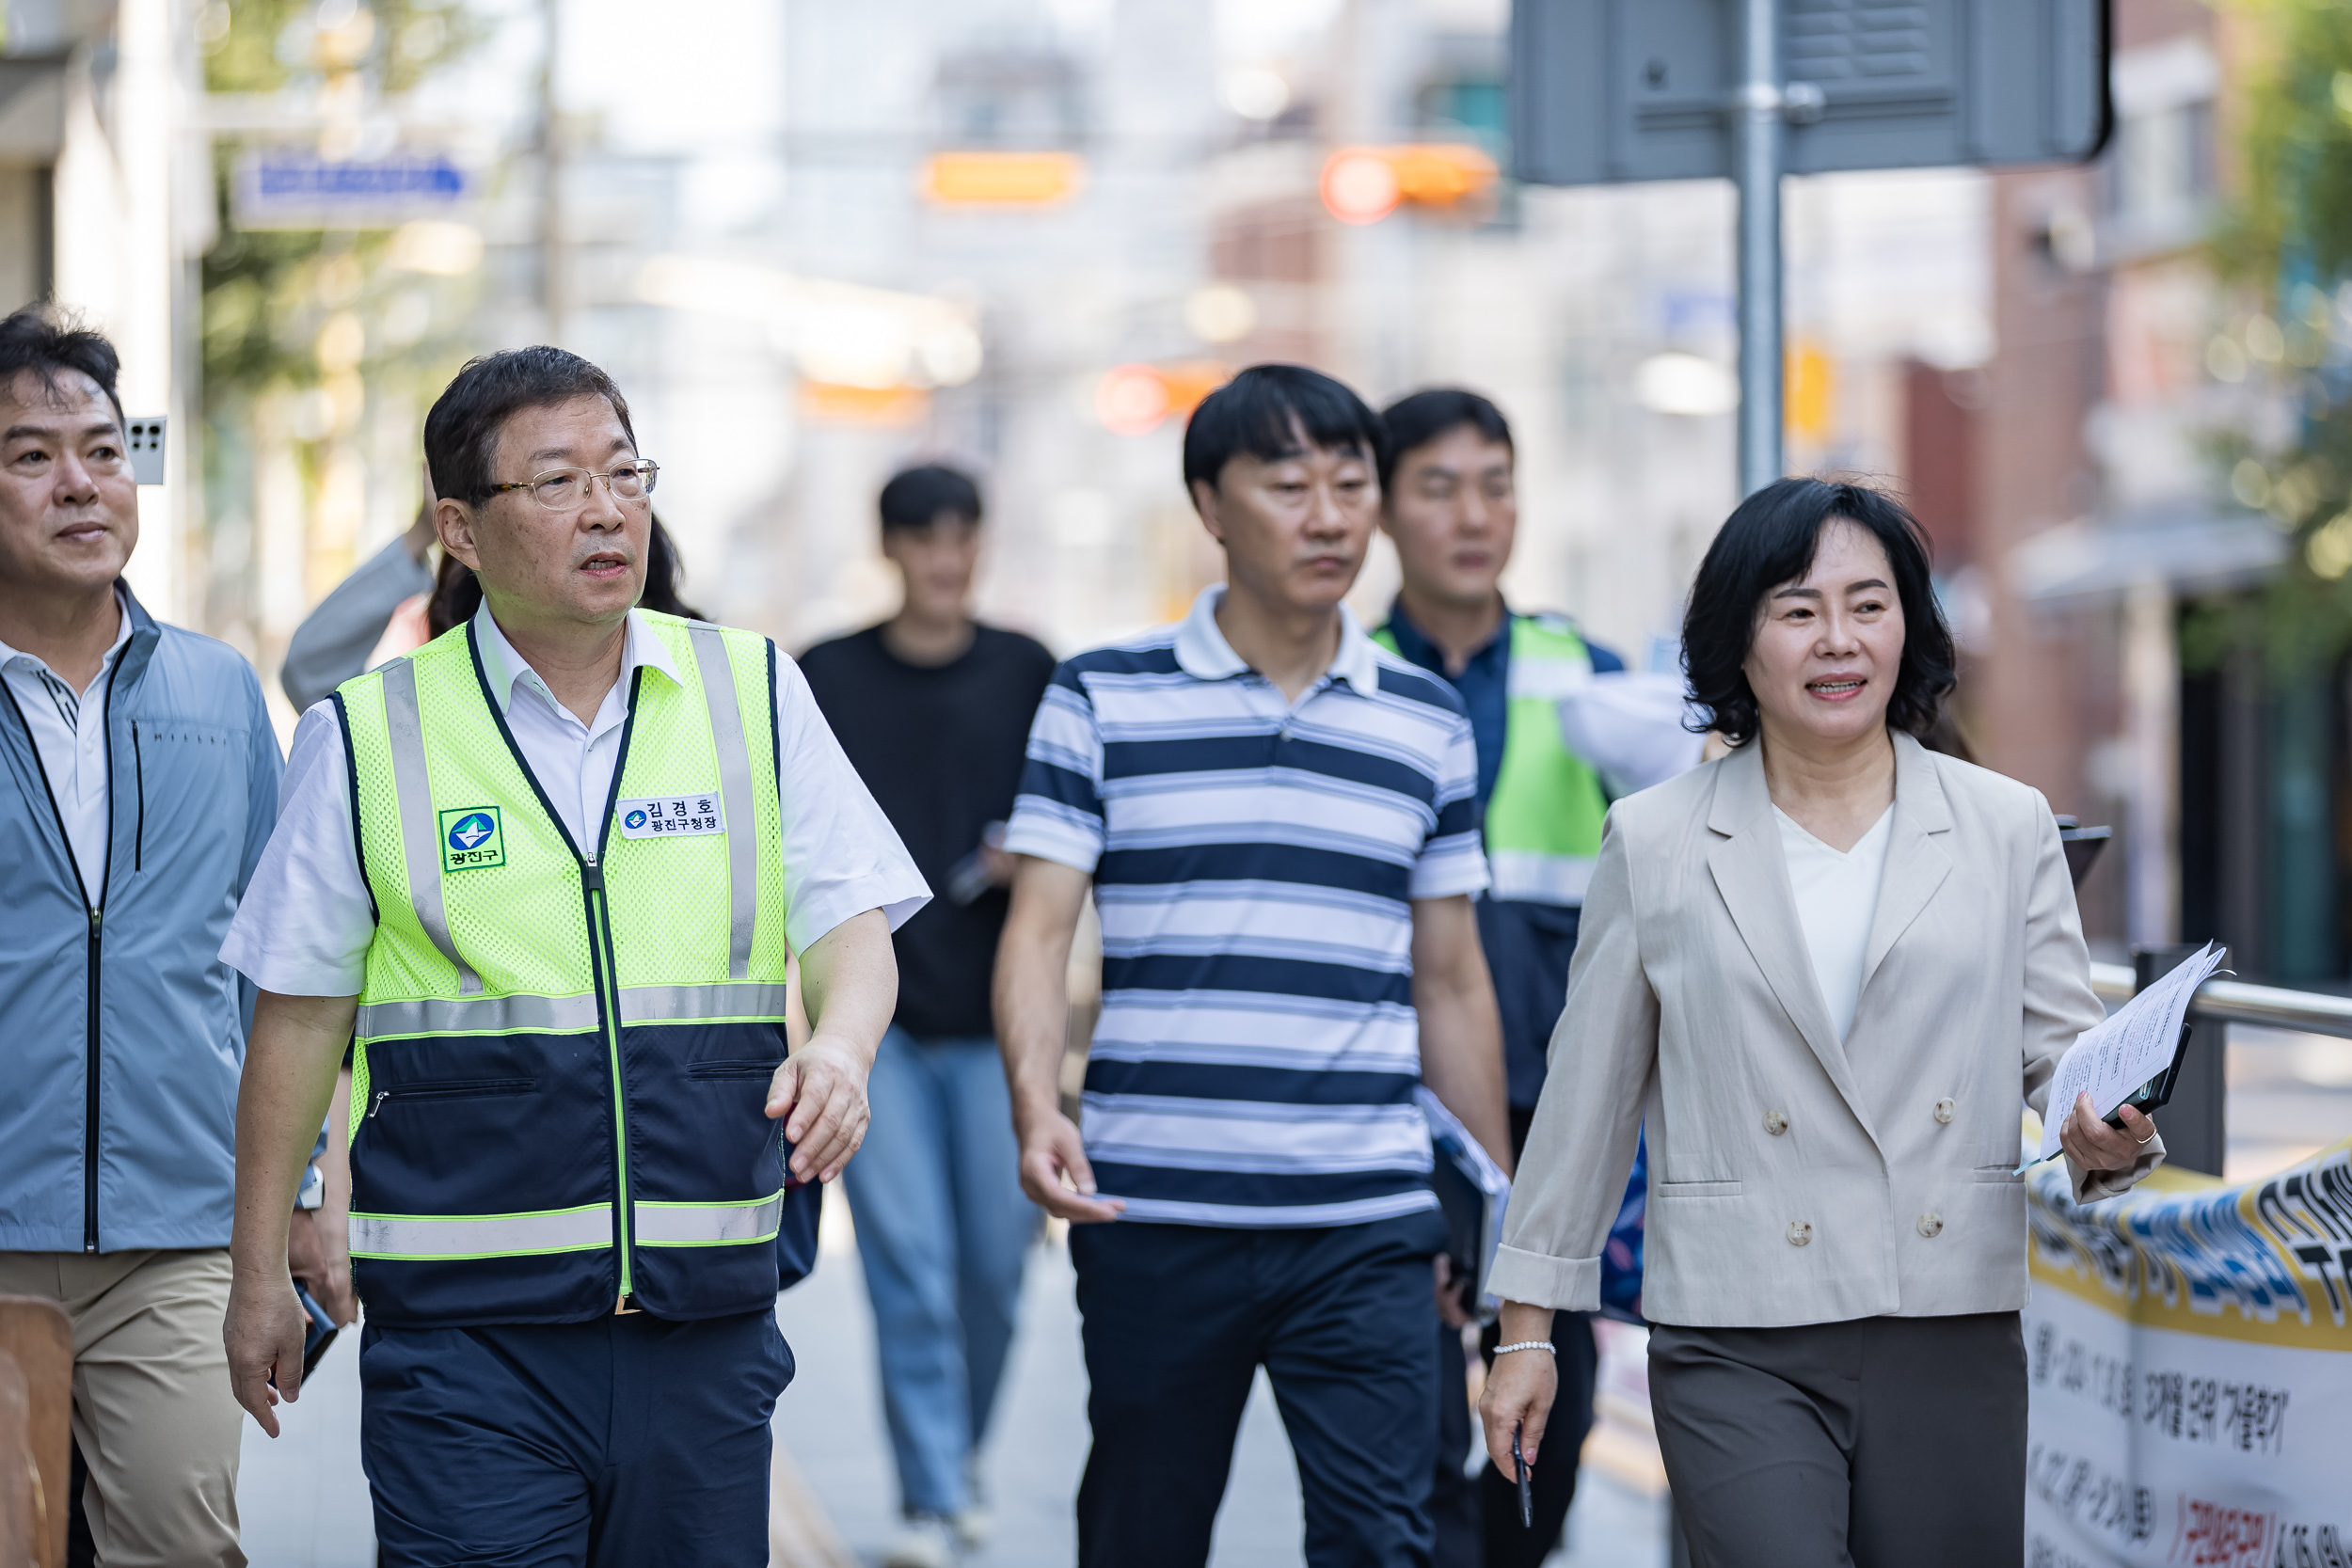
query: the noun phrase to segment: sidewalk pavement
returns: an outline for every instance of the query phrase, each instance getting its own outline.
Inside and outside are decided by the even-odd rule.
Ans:
[[[812,1278],[781,1298],[778,1315],[800,1367],[777,1411],[778,1445],[858,1564],[877,1563],[898,1526],[897,1486],[882,1422],[872,1325],[845,1209],[829,1202],[819,1264]],[[1044,1568],[1075,1560],[1073,1501],[1087,1450],[1086,1382],[1068,1250],[1051,1238],[1031,1252],[1019,1334],[981,1471],[997,1528],[989,1548],[965,1560],[969,1568]],[[1211,1568],[1303,1568],[1297,1472],[1263,1373],[1252,1390],[1214,1541]],[[1555,1555],[1547,1568],[1663,1568],[1666,1548],[1663,1497],[1651,1487],[1640,1449],[1645,1434],[1607,1428],[1630,1462],[1586,1465],[1568,1529],[1569,1551]],[[804,1568],[834,1568],[820,1560]]]
[[[779,1301],[779,1317],[799,1369],[777,1411],[778,1464],[771,1527],[778,1568],[850,1568],[877,1562],[897,1524],[896,1482],[882,1425],[871,1319],[844,1212],[832,1208],[818,1272]],[[998,1528],[990,1547],[967,1560],[968,1568],[1050,1568],[1075,1560],[1073,1502],[1087,1449],[1086,1385],[1067,1248],[1047,1241],[1031,1254],[1021,1330],[982,1470]],[[239,1491],[246,1550],[255,1568],[373,1568],[373,1549],[366,1486],[358,1458],[358,1333],[352,1330],[324,1358],[295,1405],[279,1407],[284,1436],[274,1442],[246,1421]],[[1302,1563],[1296,1472],[1270,1394],[1261,1375],[1245,1418],[1227,1499],[1217,1522],[1212,1568],[1295,1568]],[[1587,1464],[1568,1531],[1570,1550],[1552,1559],[1549,1568],[1663,1568],[1663,1501],[1644,1483],[1639,1435],[1618,1432],[1624,1463]]]

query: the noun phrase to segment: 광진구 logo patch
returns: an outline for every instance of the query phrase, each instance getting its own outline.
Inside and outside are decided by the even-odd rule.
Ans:
[[[497,805],[442,810],[438,815],[444,867],[449,870],[496,866],[504,864],[502,824]]]

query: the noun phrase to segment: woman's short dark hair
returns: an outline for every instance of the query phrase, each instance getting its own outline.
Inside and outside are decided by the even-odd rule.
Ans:
[[[542,345],[482,356],[467,363],[432,405],[423,427],[423,447],[436,496],[478,505],[491,499],[497,443],[504,422],[522,410],[563,404],[582,397],[601,397],[610,404],[634,450],[635,439],[628,404],[613,378],[596,365],[561,348]]]
[[[945,465],[928,464],[901,470],[885,484],[878,497],[882,531],[927,528],[943,513],[977,524],[983,516],[982,498],[975,481],[963,471]]]
[[[1890,727],[1918,736],[1933,729],[1956,679],[1956,649],[1934,594],[1929,543],[1920,526],[1901,503],[1866,484],[1788,477],[1760,489],[1737,507],[1709,546],[1693,582],[1683,625],[1684,660],[1691,700],[1708,716],[1706,725],[1739,745],[1757,733],[1758,706],[1743,667],[1756,632],[1765,594],[1808,572],[1824,529],[1833,520],[1848,521],[1875,537],[1888,557],[1905,625],[1905,643],[1886,717]]]
[[[1459,388],[1442,388],[1417,391],[1390,405],[1382,414],[1388,444],[1379,466],[1379,481],[1384,493],[1391,487],[1394,472],[1404,456],[1465,426],[1473,429],[1486,440],[1516,451],[1508,421],[1492,401],[1477,393]]]
[[[1202,401],[1190,417],[1183,441],[1183,476],[1188,492],[1196,480],[1216,486],[1226,464],[1244,451],[1266,463],[1304,455],[1299,439],[1325,451],[1352,452],[1379,467],[1387,449],[1386,432],[1379,418],[1350,388],[1319,372],[1297,365],[1267,364],[1248,368]]]
[[[708,619],[678,599],[678,584],[684,573],[675,543],[656,515],[651,520],[645,580],[639,608],[695,620]],[[471,618],[483,602],[484,593],[474,572],[457,558],[443,554],[427,610],[428,636],[435,638]]]

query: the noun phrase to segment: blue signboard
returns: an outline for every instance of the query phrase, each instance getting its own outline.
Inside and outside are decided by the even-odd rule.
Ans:
[[[240,163],[234,187],[234,216],[238,227],[248,230],[387,228],[422,217],[446,216],[472,193],[472,179],[445,154],[397,154],[376,159],[331,160],[291,149],[263,149],[248,153]]]

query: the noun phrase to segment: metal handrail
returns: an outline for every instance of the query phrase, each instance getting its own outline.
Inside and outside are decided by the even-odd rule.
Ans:
[[[2216,977],[2200,986],[2191,1006],[2193,1017],[2249,1023],[2352,1038],[2352,997],[2288,990]],[[2103,1001],[2113,1003],[2126,1000],[2135,992],[2135,974],[2131,965],[2097,963],[2090,965],[2093,989]]]

